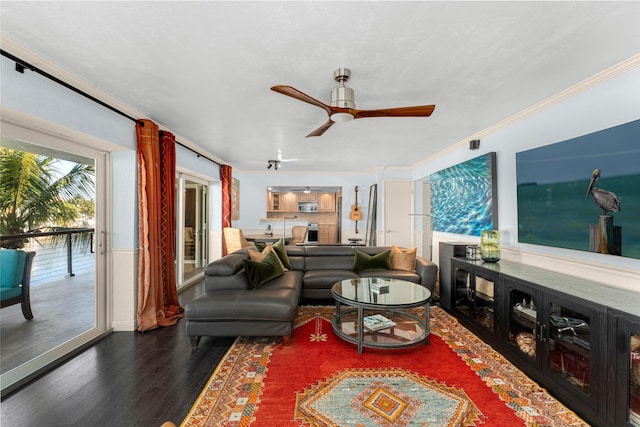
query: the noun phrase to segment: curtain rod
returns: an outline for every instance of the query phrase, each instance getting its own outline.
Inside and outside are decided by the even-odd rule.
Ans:
[[[21,59],[2,49],[0,49],[0,54],[15,62],[16,63],[15,70],[23,74],[25,69],[35,72],[49,79],[74,92],[89,99],[94,102],[134,122],[144,126],[144,123],[139,120],[108,104],[64,81],[39,68]],[[199,157],[201,157],[219,166],[224,165],[204,155],[176,140],[176,144],[177,144],[191,151]]]
[[[176,144],[192,152],[197,155],[198,158],[203,158],[219,166],[223,166],[224,165],[202,154],[180,142],[176,140]]]

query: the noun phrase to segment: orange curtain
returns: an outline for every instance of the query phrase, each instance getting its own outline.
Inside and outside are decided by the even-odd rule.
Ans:
[[[220,174],[222,189],[222,226],[223,228],[232,226],[232,167],[228,165],[220,165]],[[224,256],[227,254],[226,246],[224,243],[222,252]]]
[[[159,131],[158,125],[149,120],[140,120],[136,126],[138,149],[138,204],[139,226],[138,298],[137,320],[139,332],[175,324],[179,318],[184,316],[184,311],[178,301],[174,267],[175,249],[175,140],[174,134]]]

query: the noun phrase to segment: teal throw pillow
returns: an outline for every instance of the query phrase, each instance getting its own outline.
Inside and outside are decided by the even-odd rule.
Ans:
[[[259,262],[248,260],[244,260],[244,264],[251,288],[252,289],[256,289],[263,285],[263,284],[284,274],[284,270],[282,269],[275,253],[269,252],[261,262]]]
[[[284,267],[285,268],[289,270],[291,269],[291,264],[286,251],[286,247],[285,243],[283,239],[282,239],[277,242],[273,244],[273,248],[277,254]]]
[[[355,250],[355,254],[353,267],[353,271],[358,274],[362,271],[376,269],[384,269],[391,270],[391,251],[389,250],[373,256],[367,254],[357,250]]]

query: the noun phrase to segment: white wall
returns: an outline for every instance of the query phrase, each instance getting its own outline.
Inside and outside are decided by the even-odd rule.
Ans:
[[[421,166],[414,171],[414,180],[419,183],[432,173],[491,151],[497,152],[498,200],[498,210],[503,258],[515,260],[547,269],[557,270],[586,279],[595,280],[613,287],[625,288],[640,293],[640,260],[631,258],[519,243],[517,234],[516,173],[515,157],[518,152],[559,142],[632,121],[640,118],[640,67],[625,72],[584,91],[547,107],[536,113],[483,136],[479,150],[471,151],[468,147],[468,142],[460,144],[459,148],[445,154]],[[434,240],[447,241],[478,242],[478,238],[460,235],[435,232]],[[416,210],[422,205],[422,197],[419,191],[416,195]],[[438,260],[438,243],[434,242],[434,261]]]

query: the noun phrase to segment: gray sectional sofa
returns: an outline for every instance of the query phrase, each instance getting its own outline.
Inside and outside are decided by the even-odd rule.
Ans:
[[[185,313],[187,334],[196,348],[201,336],[283,336],[287,341],[291,334],[299,302],[303,299],[307,302],[313,300],[331,300],[331,287],[338,281],[361,277],[376,277],[400,279],[420,284],[433,291],[436,283],[438,267],[433,262],[416,256],[415,272],[403,270],[375,269],[361,271],[358,275],[353,269],[356,250],[374,256],[391,249],[387,247],[310,246],[287,246],[286,250],[291,266],[283,275],[267,282],[256,289],[252,289],[245,268],[245,260],[250,259],[249,249],[245,248],[210,263],[205,269],[205,293],[185,306]]]

